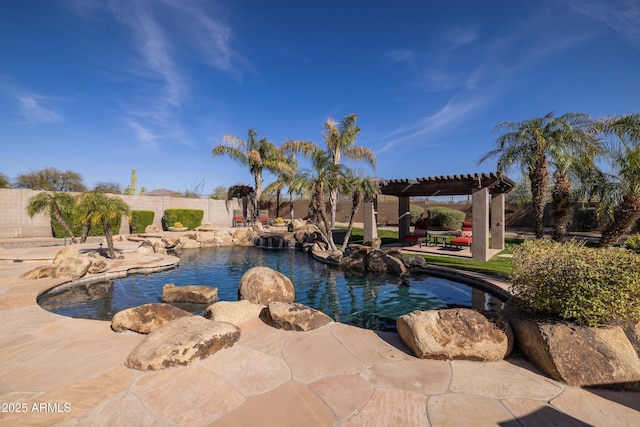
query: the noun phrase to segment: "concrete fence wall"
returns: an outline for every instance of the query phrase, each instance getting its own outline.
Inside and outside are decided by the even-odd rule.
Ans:
[[[26,210],[30,198],[42,192],[33,190],[0,189],[0,238],[48,237],[52,237],[52,232],[49,215],[45,214],[39,214],[31,218],[27,215]],[[161,226],[161,220],[165,210],[181,208],[186,209],[199,209],[204,211],[203,222],[220,226],[231,226],[233,209],[242,209],[241,201],[234,199],[230,201],[207,199],[197,199],[170,197],[138,196],[117,195],[133,210],[150,210],[155,212],[154,219],[154,225]],[[129,224],[127,220],[123,219],[120,231],[121,234],[129,234]],[[69,193],[75,195],[80,193]]]

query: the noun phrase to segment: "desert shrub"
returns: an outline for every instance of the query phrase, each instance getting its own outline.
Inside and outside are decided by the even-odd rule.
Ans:
[[[82,232],[83,224],[81,220],[72,209],[63,209],[62,212],[63,217],[73,232],[74,236],[78,238],[82,236]],[[52,233],[53,237],[58,238],[69,237],[63,226],[59,223],[53,215],[51,215],[51,219]],[[101,224],[95,224],[90,226],[88,236],[104,236],[104,230]],[[120,217],[112,221],[112,229],[115,234],[119,233],[122,218]]]
[[[544,316],[552,316],[571,321],[581,325],[596,326],[608,323],[640,320],[640,256],[621,248],[605,249],[588,248],[578,242],[559,243],[543,240],[528,240],[514,251],[514,265],[511,277],[513,293],[516,297],[516,304],[522,308]]]
[[[154,211],[146,210],[132,210],[131,212],[130,233],[135,234],[144,233],[146,227],[153,224],[154,215],[155,215]]]
[[[428,219],[431,224],[439,224],[439,215],[442,210],[446,210],[449,209],[443,206],[433,206],[428,208],[427,209],[427,217]]]
[[[416,221],[417,221],[423,216],[424,212],[424,208],[421,207],[416,205],[410,205],[410,220],[411,225],[415,225]]]
[[[163,226],[166,230],[170,227],[174,227],[176,222],[180,222],[184,227],[188,227],[190,229],[195,229],[201,225],[204,214],[204,210],[188,209],[165,209],[162,220]]]
[[[636,234],[628,237],[625,243],[624,247],[636,253],[640,253],[640,234]]]
[[[438,219],[440,227],[445,230],[459,230],[462,226],[462,222],[466,219],[466,214],[463,212],[451,209],[444,209],[439,212]]]

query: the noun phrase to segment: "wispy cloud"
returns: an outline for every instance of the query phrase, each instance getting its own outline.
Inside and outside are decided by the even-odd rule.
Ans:
[[[25,119],[28,124],[40,124],[60,122],[65,121],[59,113],[44,105],[48,98],[43,96],[32,94],[22,94],[15,97],[16,101],[18,102],[19,114]]]
[[[454,48],[466,45],[475,41],[478,37],[476,30],[469,28],[464,28],[456,27],[445,33],[444,37],[447,42]]]
[[[576,27],[560,26],[554,21],[555,11],[541,8],[508,31],[496,32],[494,37],[484,36],[474,51],[449,50],[418,73],[414,85],[429,91],[439,91],[443,93],[450,93],[440,105],[418,120],[399,128],[378,139],[383,142],[377,152],[384,152],[402,146],[410,147],[417,144],[421,146],[432,141],[434,145],[442,145],[438,138],[442,131],[461,124],[489,109],[500,98],[511,92],[513,88],[526,83],[522,75],[552,57],[560,54],[592,38],[597,31]],[[471,30],[456,29],[445,33],[444,37],[453,47],[480,41],[479,33]],[[428,60],[417,55],[413,60],[417,63]],[[460,67],[460,64],[468,64],[472,64],[470,68]]]
[[[569,5],[572,10],[585,15],[597,21],[601,21],[612,29],[624,40],[636,49],[640,51],[640,3],[636,0],[561,0]]]
[[[182,127],[180,113],[192,95],[191,81],[194,77],[180,64],[186,58],[204,63],[213,68],[236,76],[240,74],[246,62],[231,46],[232,29],[214,14],[212,3],[189,0],[180,1],[162,0],[109,0],[102,2],[91,0],[77,0],[70,8],[83,19],[90,19],[100,12],[124,28],[128,43],[135,55],[118,61],[122,66],[117,72],[120,78],[127,75],[134,76],[130,80],[136,82],[136,91],[120,101],[126,114],[125,121],[129,123],[136,136],[145,146],[162,138],[182,144],[190,144],[188,134]]]
[[[159,137],[151,131],[136,121],[132,120],[126,120],[128,125],[135,135],[139,141],[143,142],[145,148],[151,149],[155,149],[158,147],[158,143]]]
[[[385,54],[385,58],[391,63],[403,63],[408,65],[412,67],[415,65],[415,52],[408,50],[393,50]]]

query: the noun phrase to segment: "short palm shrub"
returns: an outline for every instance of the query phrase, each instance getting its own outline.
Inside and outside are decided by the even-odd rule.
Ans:
[[[466,217],[466,214],[463,212],[451,209],[444,209],[439,212],[439,216],[438,216],[440,227],[445,230],[461,230],[462,224]]]
[[[424,208],[421,207],[416,205],[410,205],[410,220],[412,225],[416,225],[414,224],[423,216],[424,212]]]
[[[636,234],[628,237],[625,243],[624,247],[636,253],[640,253],[640,234]]]
[[[514,263],[511,279],[516,305],[535,314],[563,319],[583,326],[599,326],[603,324],[631,321],[640,321],[640,256],[622,248],[606,249],[588,248],[577,242],[560,243],[543,240],[528,240],[514,251]]]

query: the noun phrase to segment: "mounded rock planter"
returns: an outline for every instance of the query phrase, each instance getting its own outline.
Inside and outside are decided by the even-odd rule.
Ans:
[[[111,324],[112,329],[116,332],[121,332],[125,330],[129,330],[143,334],[149,334],[164,324],[181,317],[192,316],[194,315],[191,313],[168,304],[160,303],[153,303],[127,309],[120,311],[113,316]]]
[[[540,369],[555,379],[573,386],[591,386],[623,390],[640,391],[640,360],[636,351],[622,328],[618,326],[611,326],[596,328],[578,326],[563,322],[553,322],[533,319],[520,312],[516,314],[511,312],[509,319],[515,333],[519,350]]]
[[[509,325],[498,315],[494,313],[488,313],[484,314],[471,309],[463,308],[420,311],[415,311],[397,318],[397,330],[402,339],[418,358],[445,360],[459,359],[493,361],[504,359],[513,349],[513,333]]]
[[[124,364],[130,368],[143,371],[160,370],[173,367],[191,365],[194,361],[203,359],[223,349],[234,345],[240,337],[240,329],[228,323],[212,321],[200,316],[186,316],[166,323],[145,337],[132,351]]]

